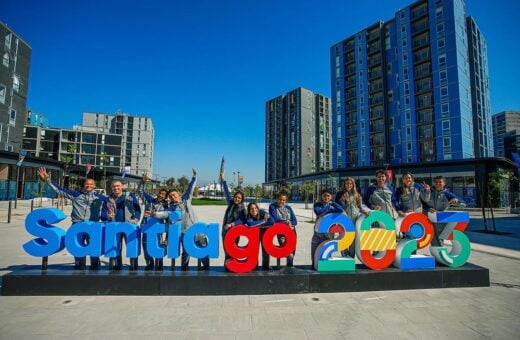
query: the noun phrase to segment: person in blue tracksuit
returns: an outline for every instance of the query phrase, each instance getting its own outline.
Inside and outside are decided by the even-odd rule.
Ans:
[[[228,204],[224,215],[221,235],[222,237],[222,242],[224,242],[225,237],[228,231],[232,228],[237,225],[244,225],[246,222],[246,210],[244,204],[244,193],[238,190],[231,196],[227,183],[224,178],[224,171],[221,171],[219,180],[222,184]],[[225,254],[225,261],[229,259],[230,257],[224,248]]]
[[[157,217],[162,213],[168,210],[168,203],[166,199],[169,192],[165,189],[160,189],[156,197],[149,195],[144,189],[144,184],[150,179],[145,175],[142,182],[138,186],[137,190],[137,194],[141,197],[145,204],[145,216],[142,222],[142,225],[146,223],[147,218],[156,218],[161,219],[163,223],[167,223],[168,219],[168,215],[163,213],[164,218]],[[146,265],[145,270],[153,270],[155,267],[154,260],[149,254],[147,250],[148,236],[149,235],[142,233],[142,246]],[[160,234],[157,235],[159,243],[161,240],[161,236]]]
[[[137,224],[140,218],[141,210],[139,202],[137,198],[133,192],[126,192],[123,184],[121,180],[114,180],[111,184],[112,192],[109,197],[108,208],[108,221],[123,222],[127,222]],[[117,257],[110,259],[109,270],[121,270],[123,265],[122,256],[122,240],[127,238],[123,235],[118,241],[118,246],[121,251]],[[135,263],[138,259],[131,259],[131,267],[137,270]]]
[[[288,195],[285,191],[280,191],[276,197],[276,202],[270,204],[269,208],[269,212],[270,216],[272,216],[275,223],[282,223],[286,224],[296,233],[295,228],[297,224],[297,220],[295,215],[291,207],[287,205]],[[292,268],[295,254],[295,248],[294,252],[287,257],[287,266]],[[285,237],[281,235],[278,235],[278,240],[281,246],[285,243]]]
[[[251,202],[247,207],[246,223],[248,227],[260,227],[260,244],[262,247],[262,270],[269,270],[269,266],[270,256],[266,251],[262,242],[263,235],[267,229],[274,224],[274,221],[267,211],[260,209],[256,203]]]
[[[400,209],[396,198],[394,190],[391,184],[387,182],[386,170],[381,169],[376,171],[376,183],[370,186],[367,190],[363,198],[364,202],[369,209],[383,211],[387,213],[395,220],[398,216],[397,211]]]
[[[83,185],[83,189],[78,191],[63,188],[52,182],[49,175],[44,167],[38,168],[38,174],[41,180],[47,183],[55,192],[59,193],[68,199],[72,200],[72,209],[71,218],[73,224],[86,221],[98,222],[99,221],[106,221],[108,217],[107,213],[107,197],[95,192],[96,183],[93,179],[87,178]],[[86,270],[86,257],[75,257],[74,269],[79,270]],[[90,257],[91,265],[90,269],[95,270],[99,268],[100,264],[99,257]],[[89,241],[88,235],[83,234],[80,243],[86,243]]]
[[[337,203],[332,200],[332,192],[328,189],[323,189],[321,195],[321,201],[314,204],[313,209],[317,217],[317,221],[321,217],[331,213],[343,213],[344,209]],[[312,266],[314,269],[315,261],[315,253],[318,247],[321,243],[326,241],[330,239],[329,234],[327,233],[319,233],[315,231],[311,240],[311,258]]]
[[[430,200],[425,204],[429,212],[444,211],[449,207],[458,203],[458,198],[445,187],[446,183],[444,176],[438,176],[434,178],[434,188],[430,195]],[[433,223],[434,229],[434,234],[433,238],[431,242],[431,246],[443,246],[443,242],[439,237],[442,232],[446,226],[446,223]]]
[[[197,176],[197,171],[193,168],[193,176],[185,193],[181,196],[178,190],[175,189],[170,191],[168,195],[170,200],[169,210],[174,211],[176,210],[181,212],[181,244],[183,243],[185,231],[199,220],[197,218],[192,206],[192,202],[193,192],[196,184]],[[189,263],[190,257],[183,246],[181,258],[181,271],[187,271]],[[206,258],[200,259],[202,264],[201,270],[209,270],[209,257],[204,257]],[[207,240],[204,236],[196,240],[197,245],[202,246],[207,245]]]

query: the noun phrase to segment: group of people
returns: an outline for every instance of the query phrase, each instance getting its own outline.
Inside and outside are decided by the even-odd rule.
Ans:
[[[406,216],[406,214],[414,212],[425,213],[445,210],[450,206],[458,203],[457,197],[446,188],[446,180],[442,175],[434,178],[433,190],[427,183],[416,183],[412,173],[406,173],[402,176],[401,185],[396,191],[388,181],[386,170],[381,169],[376,171],[376,182],[367,189],[363,197],[358,193],[354,178],[347,178],[343,183],[342,190],[337,193],[333,202],[332,193],[329,189],[324,189],[321,194],[321,201],[314,203],[314,211],[318,217],[331,213],[345,213],[355,225],[357,219],[363,215],[368,215],[374,210],[387,212],[393,219]],[[314,256],[318,245],[330,238],[329,234],[323,234],[315,232],[311,241],[311,259],[314,266]],[[443,242],[439,237],[446,225],[442,223],[433,223],[434,229],[434,235],[431,242],[431,246],[442,246]],[[353,257],[355,251],[353,243],[348,250],[341,255]]]
[[[95,192],[96,184],[93,179],[86,179],[81,190],[76,191],[63,188],[52,182],[45,168],[39,168],[38,173],[42,181],[46,181],[50,187],[72,201],[72,224],[86,221],[127,222],[144,225],[148,218],[161,219],[167,226],[170,212],[175,211],[181,212],[181,242],[186,230],[198,220],[191,203],[197,178],[197,171],[193,168],[193,176],[186,191],[182,194],[176,189],[170,190],[160,189],[155,198],[146,192],[143,184],[149,179],[145,176],[135,192],[126,192],[123,182],[115,179],[111,184],[112,193],[108,196]],[[320,201],[315,203],[313,208],[318,218],[330,213],[345,213],[354,223],[362,215],[369,215],[372,210],[384,211],[395,219],[412,212],[443,211],[459,200],[445,188],[446,182],[442,176],[435,177],[433,189],[426,183],[419,184],[415,182],[412,173],[403,174],[402,184],[396,191],[388,181],[386,170],[377,170],[376,175],[376,183],[370,186],[362,197],[353,178],[347,178],[333,200],[333,194],[328,188],[322,191]],[[223,241],[228,232],[234,227],[240,225],[252,227],[260,227],[260,240],[268,227],[278,223],[284,223],[296,232],[297,219],[292,208],[287,203],[289,194],[282,190],[276,195],[276,199],[267,210],[260,209],[256,203],[252,202],[245,206],[243,191],[237,190],[231,195],[222,169],[220,178],[227,201],[227,206],[223,219],[221,235]],[[142,239],[146,270],[162,269],[162,259],[155,259],[148,254],[146,245],[150,241],[144,232]],[[314,265],[314,255],[319,244],[329,239],[330,235],[315,232],[311,241],[311,260]],[[431,246],[441,246],[443,241],[438,238],[446,224],[434,223],[434,236]],[[122,270],[122,257],[121,252],[118,256],[109,260],[109,270]],[[261,269],[270,270],[270,257],[262,245],[262,254]],[[187,271],[190,257],[183,247],[181,257],[181,270]],[[75,269],[86,270],[86,257],[75,257]],[[199,259],[199,270],[209,270],[209,258]],[[98,269],[100,265],[99,257],[91,257],[91,269]],[[202,247],[207,244],[207,239],[202,236],[196,238],[195,242]],[[342,254],[353,258],[355,250],[353,245]],[[165,246],[167,235],[157,235],[157,242]],[[287,266],[294,266],[294,252],[287,257]],[[130,269],[137,270],[137,258],[131,258]],[[80,242],[86,245],[89,241],[87,234],[82,234]],[[285,241],[284,236],[278,235],[278,242],[282,246]],[[124,235],[118,241],[120,250]],[[225,260],[231,258],[226,251]]]

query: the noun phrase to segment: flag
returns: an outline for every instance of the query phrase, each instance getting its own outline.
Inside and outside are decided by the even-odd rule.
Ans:
[[[222,156],[221,164],[220,168],[219,177],[219,182],[220,180],[220,173],[221,175],[224,171],[224,162],[225,164],[224,156]]]
[[[16,164],[17,167],[20,167],[22,164],[25,158],[28,153],[28,150],[21,149],[19,152],[19,160]]]
[[[93,166],[91,163],[87,163],[85,166],[86,174],[87,177],[88,175],[91,170]]]

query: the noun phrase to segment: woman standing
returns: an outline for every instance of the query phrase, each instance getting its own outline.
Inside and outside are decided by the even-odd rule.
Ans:
[[[349,177],[343,183],[343,190],[337,193],[335,198],[335,202],[339,204],[344,210],[347,215],[352,221],[354,225],[361,214],[370,215],[370,209],[364,204],[363,204],[361,195],[358,193],[355,181],[353,178]],[[342,252],[342,256],[346,256],[355,257],[355,243],[354,241],[347,250]]]
[[[413,175],[408,172],[403,175],[402,180],[402,184],[396,191],[396,196],[399,206],[398,213],[400,217],[404,217],[407,213],[416,212],[423,212],[423,205],[430,201],[430,196],[431,190],[429,185],[424,182],[420,185],[414,182]]]
[[[228,204],[225,213],[223,220],[222,233],[221,231],[222,241],[223,242],[228,231],[233,227],[239,225],[245,224],[246,218],[245,208],[243,203],[244,195],[241,191],[237,190],[232,197],[230,194],[229,189],[227,183],[224,178],[224,171],[222,170],[220,174],[220,182],[222,183]],[[229,259],[230,257],[224,248],[225,254],[225,261]]]
[[[247,207],[247,227],[260,227],[260,244],[262,247],[262,269],[267,271],[269,268],[270,256],[266,251],[262,242],[263,236],[268,227],[272,226],[274,223],[274,221],[267,211],[259,209],[258,204],[251,202]]]

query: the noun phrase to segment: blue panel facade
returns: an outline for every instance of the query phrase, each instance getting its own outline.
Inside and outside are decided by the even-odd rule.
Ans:
[[[331,49],[332,100],[333,104],[333,168],[342,168],[471,158],[475,157],[474,125],[477,124],[484,137],[480,144],[489,150],[488,113],[476,118],[472,102],[471,74],[468,59],[468,44],[464,0],[426,0],[416,2],[404,9],[397,12],[390,21],[370,26],[335,45]],[[478,55],[487,61],[487,52],[478,31]],[[487,90],[487,71],[482,68],[480,73],[485,76],[480,94]]]

